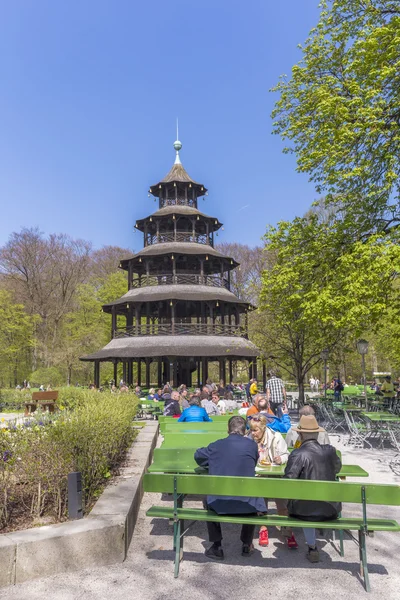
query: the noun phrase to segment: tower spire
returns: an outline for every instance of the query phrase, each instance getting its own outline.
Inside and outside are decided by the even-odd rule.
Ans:
[[[173,145],[176,151],[176,156],[174,165],[175,164],[181,164],[180,158],[179,156],[179,152],[182,147],[182,143],[179,140],[178,122],[178,118],[177,117],[176,126],[176,130],[177,132],[176,136],[176,140]]]

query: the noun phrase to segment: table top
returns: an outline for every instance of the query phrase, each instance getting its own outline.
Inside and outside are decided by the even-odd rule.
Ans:
[[[166,462],[160,457],[152,463],[148,469],[148,472],[194,474],[202,474],[207,473],[207,469],[199,467],[194,460],[179,460],[179,459],[172,461],[169,458]],[[285,465],[273,465],[269,466],[256,466],[256,475],[267,477],[281,477],[284,475]],[[342,465],[342,468],[337,477],[367,477],[370,475],[358,465]]]
[[[390,413],[368,412],[364,412],[363,411],[362,416],[367,417],[370,421],[377,422],[385,422],[400,423],[400,416],[398,415],[394,415]]]

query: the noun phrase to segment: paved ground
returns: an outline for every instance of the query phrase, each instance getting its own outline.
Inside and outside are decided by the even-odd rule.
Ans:
[[[322,561],[314,566],[306,561],[304,539],[300,529],[296,535],[301,547],[296,551],[288,550],[275,530],[270,529],[270,546],[262,551],[258,548],[254,555],[248,559],[240,556],[239,527],[225,526],[224,534],[225,562],[214,563],[207,560],[203,553],[206,546],[205,524],[197,524],[185,540],[185,559],[181,565],[181,573],[178,580],[174,580],[171,528],[166,521],[146,518],[145,511],[154,503],[160,504],[160,495],[145,494],[128,557],[125,563],[36,581],[0,590],[1,600],[110,600],[169,600],[176,599],[205,600],[211,598],[217,600],[252,600],[278,596],[287,600],[332,600],[361,597],[365,594],[358,575],[359,567],[358,548],[352,540],[345,540],[345,558],[339,556],[336,543],[331,538],[318,540]],[[400,533],[378,533],[367,541],[372,592],[364,598],[392,600],[399,598],[400,578],[399,560],[400,552]],[[361,464],[370,474],[369,481],[383,483],[400,482],[400,478],[391,471],[388,465],[392,452],[350,450],[338,442],[337,447],[342,449],[344,462]],[[400,509],[373,507],[369,509],[370,516],[382,516],[400,519]],[[344,511],[348,516],[360,513],[347,504]],[[199,505],[193,500],[192,506]],[[163,498],[161,502],[170,502]]]

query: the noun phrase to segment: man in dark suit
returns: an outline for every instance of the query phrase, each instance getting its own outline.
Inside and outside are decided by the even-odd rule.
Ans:
[[[228,420],[228,437],[212,443],[207,447],[198,449],[193,457],[200,466],[208,468],[209,475],[223,475],[228,476],[255,477],[255,467],[259,457],[257,444],[250,438],[244,437],[246,430],[246,424],[243,418],[235,415]],[[218,514],[245,515],[252,515],[264,513],[267,511],[264,499],[260,498],[216,496],[208,496],[206,506]],[[222,539],[221,525],[217,522],[207,522],[208,535],[212,546],[204,553],[210,558],[223,561],[224,555],[221,545]],[[241,535],[242,547],[242,555],[247,556],[253,552],[254,548],[252,542],[254,535],[255,525],[242,525]]]

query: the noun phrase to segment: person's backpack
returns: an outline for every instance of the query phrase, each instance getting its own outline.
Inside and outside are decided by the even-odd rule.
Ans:
[[[342,392],[344,389],[344,384],[343,386],[342,382],[338,382],[337,389],[337,391]]]

